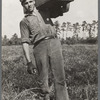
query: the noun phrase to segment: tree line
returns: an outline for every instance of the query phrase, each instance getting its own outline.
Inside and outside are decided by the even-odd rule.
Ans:
[[[2,37],[2,46],[10,45],[8,46],[13,45],[21,45],[21,38],[18,38],[17,32],[16,34],[15,32],[13,36],[12,34],[12,37],[10,39],[6,36],[8,35],[4,35],[4,37]]]
[[[93,19],[92,23],[88,23],[85,21],[84,21],[80,24],[77,22],[73,24],[70,22],[64,22],[60,25],[59,21],[55,21],[54,24],[57,34],[58,38],[62,41],[62,43],[72,44],[79,43],[97,43],[98,31],[98,21],[94,20]]]

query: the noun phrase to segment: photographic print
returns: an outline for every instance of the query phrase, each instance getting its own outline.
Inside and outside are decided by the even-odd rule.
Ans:
[[[2,83],[1,90],[1,100],[98,100],[98,0],[39,0],[2,0],[2,34],[1,41],[2,39],[1,54],[1,66],[2,74],[1,85]]]

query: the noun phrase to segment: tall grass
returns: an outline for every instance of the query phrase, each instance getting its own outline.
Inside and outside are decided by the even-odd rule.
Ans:
[[[65,65],[66,82],[68,87],[69,97],[70,95],[70,100],[85,100],[83,99],[92,100],[97,100],[97,92],[98,76],[97,71],[98,73],[98,66],[97,68],[98,62],[98,49],[97,45],[63,45],[63,53]],[[14,97],[18,94],[26,89],[36,87],[36,81],[35,81],[37,76],[29,75],[26,70],[26,61],[24,56],[23,55],[23,51],[21,46],[3,46],[2,49],[2,100],[13,100]],[[32,53],[32,46],[30,46],[31,58],[33,58]],[[34,64],[34,60],[33,59],[33,62]],[[52,77],[51,78],[52,80]]]

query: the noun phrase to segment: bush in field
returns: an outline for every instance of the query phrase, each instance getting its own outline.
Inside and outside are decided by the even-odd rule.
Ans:
[[[71,46],[63,45],[63,51],[65,66],[66,82],[68,86],[68,90],[69,94],[71,100],[83,100],[82,98],[90,100],[92,99],[95,100],[97,99],[97,65],[98,61],[97,56],[97,46],[90,45],[75,45]],[[29,75],[26,70],[26,63],[25,59],[23,55],[22,47],[20,46],[8,46],[2,48],[2,100],[13,100],[13,98],[23,90],[31,88],[36,87],[36,77],[38,76]],[[32,45],[30,48],[31,54],[32,56]],[[52,80],[52,75],[50,78],[51,82]]]

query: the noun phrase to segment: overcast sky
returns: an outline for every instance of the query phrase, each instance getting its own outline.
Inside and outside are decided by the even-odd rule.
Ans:
[[[52,20],[54,21],[58,20],[60,23],[69,21],[69,22],[73,23],[78,22],[81,24],[84,20],[88,22],[88,23],[92,23],[92,20],[98,20],[98,0],[74,0],[74,1],[70,3],[70,7],[69,12],[65,13],[64,14],[64,15],[55,19]],[[2,36],[7,35],[8,38],[11,38],[14,33],[17,33],[20,38],[20,36],[19,23],[22,18],[24,17],[23,12],[23,10],[20,4],[19,0],[2,0]]]

